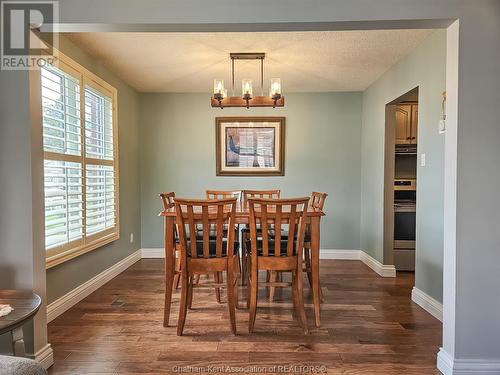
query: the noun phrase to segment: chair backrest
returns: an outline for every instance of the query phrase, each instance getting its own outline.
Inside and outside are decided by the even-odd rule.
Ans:
[[[242,191],[243,199],[243,203],[245,207],[248,207],[248,200],[251,198],[272,199],[279,199],[280,197],[280,192],[282,191],[275,189],[271,190],[244,190]]]
[[[163,205],[164,210],[167,210],[173,208],[175,204],[174,205],[175,192],[163,192],[165,193],[160,193],[159,196],[161,198]]]
[[[164,211],[166,211],[175,207],[174,198],[175,200],[175,192],[163,192],[165,193],[160,193],[159,195],[162,201]],[[178,238],[178,228],[177,223],[174,228],[174,234],[176,241]]]
[[[218,199],[237,198],[238,201],[242,200],[241,199],[241,190],[234,191],[214,190],[206,190],[206,198],[209,199],[213,199],[211,200]]]
[[[262,256],[282,256],[282,248],[286,246],[286,256],[290,257],[296,254],[299,254],[304,245],[305,225],[304,219],[308,209],[309,197],[302,198],[280,199],[269,199],[249,198],[250,228],[251,250],[252,256],[257,256],[257,240],[262,238]],[[281,234],[283,226],[288,227],[288,234],[283,240]],[[272,254],[269,250],[270,242],[274,247]],[[257,229],[260,227],[261,229],[259,234]]]
[[[234,226],[235,221],[236,203],[236,198],[232,198],[217,200],[195,200],[175,198],[176,219],[179,233],[179,239],[181,246],[181,256],[186,256],[188,252],[192,258],[219,258],[227,254],[228,257],[232,257],[234,252],[235,231],[223,229],[228,226]],[[215,252],[209,250],[215,247]],[[202,251],[198,252],[201,247]]]
[[[323,210],[324,205],[326,198],[329,195],[326,193],[316,192],[312,192],[310,200],[310,204],[312,208],[320,210]]]

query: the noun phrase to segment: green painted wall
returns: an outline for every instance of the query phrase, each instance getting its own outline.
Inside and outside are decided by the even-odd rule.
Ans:
[[[120,239],[112,243],[57,266],[47,270],[47,299],[49,303],[60,297],[91,278],[129,255],[134,251],[140,248],[140,202],[138,198],[140,194],[139,177],[139,94],[108,70],[97,60],[85,53],[66,38],[61,37],[60,42],[61,51],[115,87],[118,91],[118,107],[120,182]],[[134,233],[134,243],[129,243],[130,233]]]
[[[458,1],[454,0],[430,1],[398,0],[358,0],[352,3],[341,0],[320,1],[311,6],[308,2],[293,0],[262,1],[254,2],[217,1],[205,8],[206,1],[196,0],[180,2],[149,0],[137,1],[115,0],[84,2],[79,0],[60,0],[60,23],[86,25],[101,24],[114,25],[117,31],[135,23],[135,30],[158,30],[162,26],[178,31],[243,30],[263,31],[282,30],[304,30],[361,26],[390,27],[392,22],[408,27],[436,22],[442,24],[460,18],[459,36],[460,40],[459,68],[452,77],[451,87],[459,99],[458,120],[452,123],[447,136],[446,160],[455,166],[457,182],[452,178],[456,175],[447,168],[446,199],[446,233],[445,302],[443,340],[440,365],[444,366],[443,357],[470,363],[477,362],[476,368],[498,362],[499,356],[498,350],[500,298],[491,298],[498,295],[500,254],[498,250],[500,242],[499,220],[500,202],[490,198],[496,195],[500,181],[500,174],[491,172],[498,169],[500,158],[499,147],[500,89],[500,49],[500,25],[498,21],[500,2],[494,0]],[[27,273],[33,269],[33,245],[28,238],[16,239],[17,230],[28,222],[31,215],[31,199],[25,188],[13,189],[9,183],[0,201],[0,207],[9,219],[0,222],[0,262],[8,265],[17,277],[7,285],[23,286],[31,282]],[[0,74],[0,106],[2,134],[19,136],[26,142],[26,127],[29,116],[27,74],[23,72],[2,72]],[[18,183],[31,185],[30,164],[26,159],[27,142],[11,143],[0,155],[8,155],[0,164],[1,175],[9,175],[12,184]],[[39,339],[46,330],[45,324],[36,324],[35,332]],[[35,262],[34,276],[45,273],[43,265]],[[1,148],[9,142],[0,138]],[[434,69],[431,63],[423,67],[428,70]],[[456,69],[456,62],[450,62],[451,68]],[[376,21],[372,25],[365,21]]]
[[[438,134],[438,124],[441,112],[441,93],[446,90],[446,30],[439,30],[434,32],[407,57],[393,67],[367,89],[363,94],[361,218],[361,248],[380,261],[383,262],[383,207],[384,171],[385,105],[417,86],[419,87],[419,125],[418,146],[419,162],[417,170],[417,223],[416,246],[416,287],[442,302],[443,290],[443,271],[444,177],[444,136]],[[426,153],[426,167],[420,167],[420,157],[422,153]]]
[[[280,188],[283,196],[308,196],[313,189],[329,193],[326,208],[327,215],[322,222],[322,248],[333,249],[359,249],[360,185],[361,93],[334,93],[286,94],[286,104],[285,108],[241,109],[214,109],[209,106],[209,94],[141,94],[141,130],[140,134],[142,242],[142,248],[162,247],[162,221],[157,215],[161,207],[158,192],[171,190],[184,197],[203,197],[205,189]],[[286,116],[286,138],[285,177],[215,177],[215,116],[253,116],[257,115]]]
[[[161,207],[157,194],[161,191],[174,190],[179,196],[202,197],[205,189],[281,188],[284,196],[310,195],[311,190],[326,191],[329,195],[326,206],[327,214],[323,221],[321,247],[327,249],[362,249],[382,262],[383,165],[384,105],[414,87],[420,86],[420,132],[419,153],[426,152],[428,165],[419,169],[417,232],[417,287],[438,299],[442,299],[443,139],[437,134],[436,125],[440,109],[440,95],[445,85],[445,31],[436,31],[410,55],[387,72],[363,93],[299,93],[286,95],[286,108],[270,109],[211,109],[207,94],[144,93],[140,95],[104,67],[65,38],[61,38],[61,50],[118,89],[120,158],[121,238],[116,242],[53,268],[47,271],[47,294],[49,303],[66,293],[140,248],[162,247],[162,223],[157,214]],[[265,115],[286,117],[285,177],[215,177],[215,116]],[[134,233],[135,243],[129,244],[129,234]]]
[[[37,155],[37,150],[33,148],[33,143],[29,109],[29,76],[27,71],[12,71],[0,70],[0,169],[1,173],[0,182],[0,213],[0,280],[0,289],[19,289],[34,290],[43,297],[45,293],[44,280],[37,280],[38,271],[36,260],[36,253],[40,251],[40,242],[44,240],[39,234],[36,223],[40,216],[35,207],[36,198],[31,199],[33,192],[32,186],[39,181],[34,178],[33,171],[41,167],[41,163],[33,163],[34,155]],[[26,353],[33,354],[35,346],[34,339],[46,340],[46,328],[38,336],[34,338],[33,325],[30,321],[23,327]],[[10,332],[0,335],[0,354],[12,354],[12,338]]]

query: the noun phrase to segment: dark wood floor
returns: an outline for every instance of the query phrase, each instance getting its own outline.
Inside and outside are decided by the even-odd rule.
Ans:
[[[163,260],[141,260],[71,309],[49,324],[49,341],[55,350],[55,363],[49,374],[132,373],[152,374],[188,372],[188,366],[199,373],[199,367],[216,366],[205,370],[212,373],[223,373],[215,367],[223,366],[224,373],[232,373],[246,369],[247,373],[261,373],[263,368],[275,373],[305,373],[300,367],[271,369],[271,366],[308,365],[324,366],[329,374],[435,374],[436,353],[441,342],[441,323],[409,300],[414,281],[411,273],[398,274],[397,278],[381,278],[359,261],[322,261],[321,280],[326,300],[322,309],[322,325],[320,329],[313,329],[311,294],[306,290],[307,310],[311,332],[305,337],[292,316],[290,291],[277,292],[276,303],[266,302],[265,290],[259,295],[259,305],[254,335],[247,334],[248,310],[238,310],[237,315],[239,335],[230,335],[225,304],[220,305],[215,302],[215,292],[210,290],[195,290],[193,310],[188,312],[184,337],[176,337],[176,327],[179,293],[174,293],[172,320],[173,326],[166,328],[162,327],[163,309]],[[245,295],[241,290],[240,299]]]

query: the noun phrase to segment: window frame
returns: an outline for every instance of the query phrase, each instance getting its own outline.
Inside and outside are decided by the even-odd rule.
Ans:
[[[81,155],[62,154],[50,151],[45,151],[42,144],[43,161],[50,160],[80,163],[82,170],[82,237],[64,244],[47,249],[45,245],[45,228],[44,232],[44,247],[46,259],[46,269],[50,268],[89,252],[120,239],[120,198],[119,175],[119,149],[117,112],[118,110],[117,91],[114,87],[58,50],[56,61],[53,66],[79,81],[80,89],[80,121],[81,143]],[[114,227],[105,229],[99,232],[90,235],[86,235],[86,168],[87,164],[101,166],[113,166],[114,184],[115,222]],[[86,127],[85,118],[85,87],[89,87],[112,100],[113,149],[113,160],[86,157],[85,131]],[[37,70],[38,76],[39,93],[38,97],[41,114],[39,119],[42,137],[43,135],[43,112],[41,82],[41,70]]]

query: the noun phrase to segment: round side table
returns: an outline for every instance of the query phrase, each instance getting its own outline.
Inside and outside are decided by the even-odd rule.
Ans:
[[[0,304],[9,304],[14,310],[8,315],[0,317],[0,335],[10,331],[12,336],[12,345],[14,356],[25,356],[25,350],[23,332],[23,325],[31,319],[36,314],[40,307],[41,303],[41,298],[36,294],[30,291],[8,290],[0,290]]]

